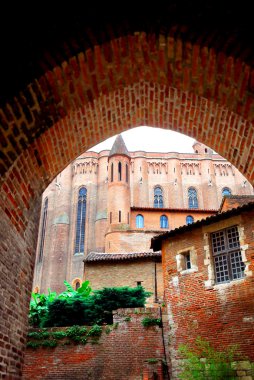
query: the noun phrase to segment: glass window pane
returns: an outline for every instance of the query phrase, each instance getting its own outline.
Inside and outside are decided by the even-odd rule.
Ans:
[[[79,191],[78,203],[77,210],[76,231],[75,249],[75,253],[84,253],[85,234],[85,230],[86,210],[86,196],[87,192],[86,188],[81,188]]]
[[[231,190],[228,188],[226,187],[222,189],[222,195],[225,196],[230,196],[231,194]]]
[[[228,268],[227,255],[219,255],[214,258],[215,267],[215,271],[217,283],[221,283],[224,282],[229,281],[229,272]]]
[[[166,215],[162,215],[160,218],[160,227],[163,228],[168,228],[168,219]]]
[[[230,254],[231,263],[232,275],[233,279],[243,278],[244,276],[244,272],[245,266],[242,260],[242,256],[240,251],[237,251]]]
[[[186,217],[186,222],[187,226],[188,224],[192,224],[194,222],[194,218],[190,215]]]
[[[136,216],[136,227],[139,228],[143,228],[144,226],[144,217],[140,214]]]
[[[159,208],[163,208],[163,198],[162,189],[160,187],[156,187],[154,190],[154,207]]]
[[[189,188],[188,191],[188,204],[189,208],[198,208],[198,202],[197,193],[196,189],[192,188]]]

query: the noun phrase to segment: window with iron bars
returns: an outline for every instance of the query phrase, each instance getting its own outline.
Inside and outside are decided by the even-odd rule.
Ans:
[[[240,247],[239,236],[237,226],[232,227],[217,231],[211,234],[211,239],[215,273],[216,279],[216,283],[223,283],[242,278],[244,277],[244,272],[245,266],[243,262]]]

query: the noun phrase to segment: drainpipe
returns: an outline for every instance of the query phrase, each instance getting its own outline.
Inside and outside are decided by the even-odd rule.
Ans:
[[[158,301],[157,286],[157,270],[156,261],[155,259],[154,266],[154,286],[155,290],[154,295],[154,302],[157,303]]]
[[[159,307],[160,311],[160,316],[162,324],[161,322],[162,341],[163,343],[164,359],[166,368],[166,372],[167,380],[170,380],[169,370],[167,361],[166,350],[164,337],[164,333],[162,317],[162,313],[161,306]]]

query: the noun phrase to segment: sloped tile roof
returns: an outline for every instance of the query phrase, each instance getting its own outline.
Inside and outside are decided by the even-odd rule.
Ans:
[[[131,210],[136,211],[152,211],[157,212],[155,211],[172,212],[177,212],[202,213],[217,213],[218,210],[216,209],[209,209],[191,208],[166,208],[148,207],[143,207],[133,206],[132,205]]]
[[[219,208],[219,213],[223,210],[225,202],[226,203],[227,203],[228,210],[230,208],[235,208],[243,205],[254,201],[254,195],[231,195],[233,194],[225,196],[222,199],[221,204]]]
[[[86,262],[92,262],[111,261],[119,261],[130,260],[141,259],[146,258],[144,259],[151,258],[161,258],[161,251],[157,251],[159,252],[141,252],[121,253],[108,253],[90,252],[87,256],[83,261]]]

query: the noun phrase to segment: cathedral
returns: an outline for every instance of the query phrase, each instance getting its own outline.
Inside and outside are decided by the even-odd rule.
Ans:
[[[88,151],[80,156],[60,173],[48,187],[43,194],[36,257],[33,287],[34,291],[45,292],[49,289],[59,292],[64,289],[63,281],[68,280],[76,290],[85,279],[90,281],[92,290],[110,286],[134,286],[141,285],[153,294],[149,300],[150,304],[163,300],[163,289],[161,252],[151,250],[151,239],[157,235],[197,221],[217,213],[224,197],[232,195],[253,195],[253,189],[250,183],[241,175],[239,171],[223,158],[199,142],[193,143],[193,153],[183,153],[171,152],[165,153],[138,151],[129,152],[121,135],[118,135],[110,151],[104,150],[100,152]]]

